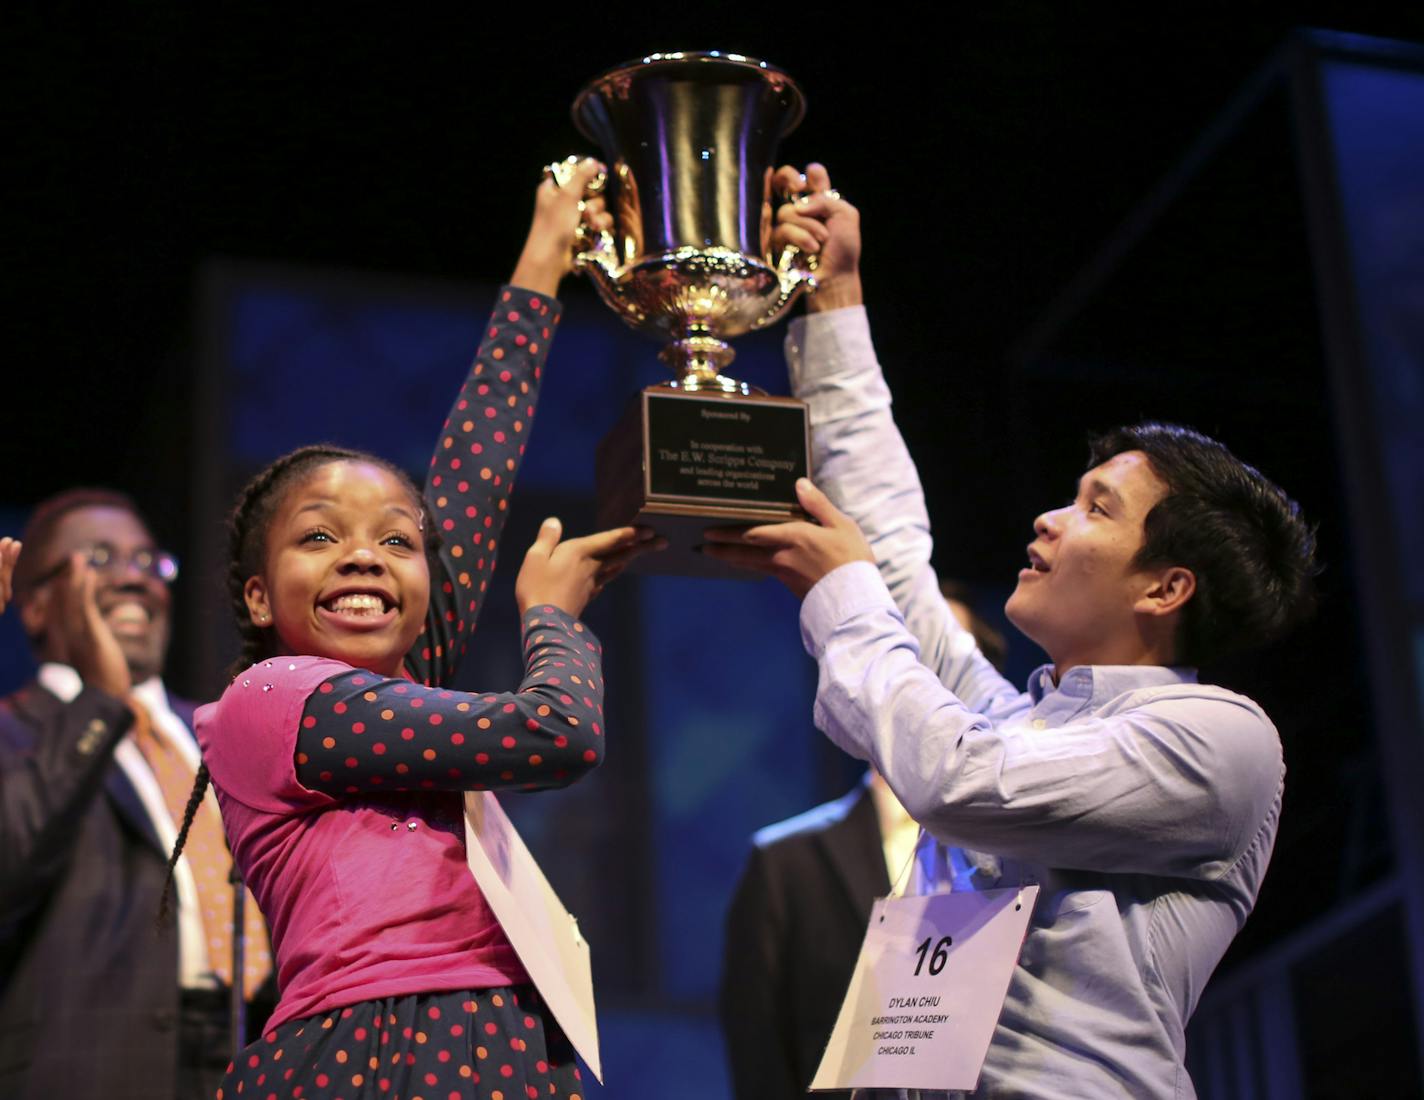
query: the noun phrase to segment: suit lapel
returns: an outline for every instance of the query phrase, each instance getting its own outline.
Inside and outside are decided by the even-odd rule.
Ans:
[[[169,853],[165,850],[159,838],[147,809],[122,766],[115,761],[108,770],[105,779],[105,792],[121,817],[157,852],[166,859]]]
[[[863,786],[848,797],[855,799],[842,819],[819,834],[817,841],[827,857],[845,891],[845,900],[852,908],[861,924],[868,923],[874,899],[888,895],[890,887],[878,822],[868,788]]]

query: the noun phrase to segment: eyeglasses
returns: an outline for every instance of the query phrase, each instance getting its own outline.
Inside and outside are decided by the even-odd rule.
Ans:
[[[177,578],[179,571],[178,559],[167,551],[152,549],[139,549],[125,556],[110,544],[98,543],[77,550],[86,556],[86,564],[102,575],[113,575],[121,573],[128,569],[134,569],[167,585],[171,585]],[[65,558],[30,582],[30,588],[36,588],[59,576],[69,566],[69,559]]]

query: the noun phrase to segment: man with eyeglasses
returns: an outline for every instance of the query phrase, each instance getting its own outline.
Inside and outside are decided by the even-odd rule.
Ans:
[[[212,1097],[230,1056],[228,994],[223,983],[232,973],[230,949],[217,950],[213,931],[232,918],[229,862],[218,832],[211,859],[180,864],[177,915],[161,931],[157,923],[167,859],[200,753],[191,732],[193,705],[169,695],[160,676],[170,636],[171,584],[179,572],[176,558],[159,548],[130,498],[110,491],[79,488],[40,503],[24,531],[18,561],[4,547],[14,601],[40,667],[36,679],[0,703],[0,1094],[13,1100]],[[249,924],[247,989],[270,970],[265,933]]]

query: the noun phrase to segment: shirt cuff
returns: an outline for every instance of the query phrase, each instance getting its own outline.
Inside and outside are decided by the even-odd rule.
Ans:
[[[798,317],[791,322],[784,344],[793,390],[825,378],[864,373],[877,367],[866,310],[862,304]]]
[[[848,620],[868,610],[888,609],[898,617],[899,613],[878,569],[872,562],[854,561],[838,567],[820,579],[806,595],[799,613],[803,644],[812,658],[820,659],[833,632]]]

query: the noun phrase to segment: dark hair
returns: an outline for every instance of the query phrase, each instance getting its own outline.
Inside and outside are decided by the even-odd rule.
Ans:
[[[325,443],[301,447],[273,461],[243,488],[228,519],[229,550],[228,593],[243,647],[229,673],[233,676],[253,663],[276,654],[275,628],[253,625],[244,599],[245,582],[264,568],[267,550],[267,528],[289,490],[321,466],[336,462],[363,462],[378,466],[399,479],[409,491],[421,514],[427,557],[432,557],[439,546],[439,538],[419,489],[407,472],[382,457]]]
[[[37,504],[19,537],[25,548],[16,564],[13,582],[16,593],[25,593],[50,564],[45,559],[45,553],[61,520],[74,511],[89,508],[108,508],[127,511],[147,527],[144,519],[134,501],[124,493],[102,487],[76,487],[51,496]]]
[[[328,444],[306,445],[276,459],[249,481],[240,493],[228,520],[229,549],[228,592],[241,640],[241,651],[229,674],[235,675],[247,667],[276,653],[275,627],[258,628],[252,621],[243,595],[247,579],[262,570],[266,560],[268,526],[289,491],[317,469],[333,462],[361,462],[375,465],[391,473],[407,488],[421,515],[427,559],[433,557],[439,546],[439,539],[419,488],[407,472],[380,456]],[[195,815],[202,801],[210,777],[206,765],[199,768],[168,866],[159,918],[162,923],[168,912],[174,870]]]
[[[1183,566],[1195,574],[1196,591],[1183,607],[1176,643],[1176,663],[1199,666],[1270,642],[1314,611],[1315,535],[1303,519],[1298,505],[1254,468],[1240,461],[1222,444],[1189,428],[1149,421],[1134,426],[1116,428],[1090,441],[1090,468],[1128,451],[1141,451],[1168,490],[1144,519],[1144,542],[1133,563],[1138,567]]]

